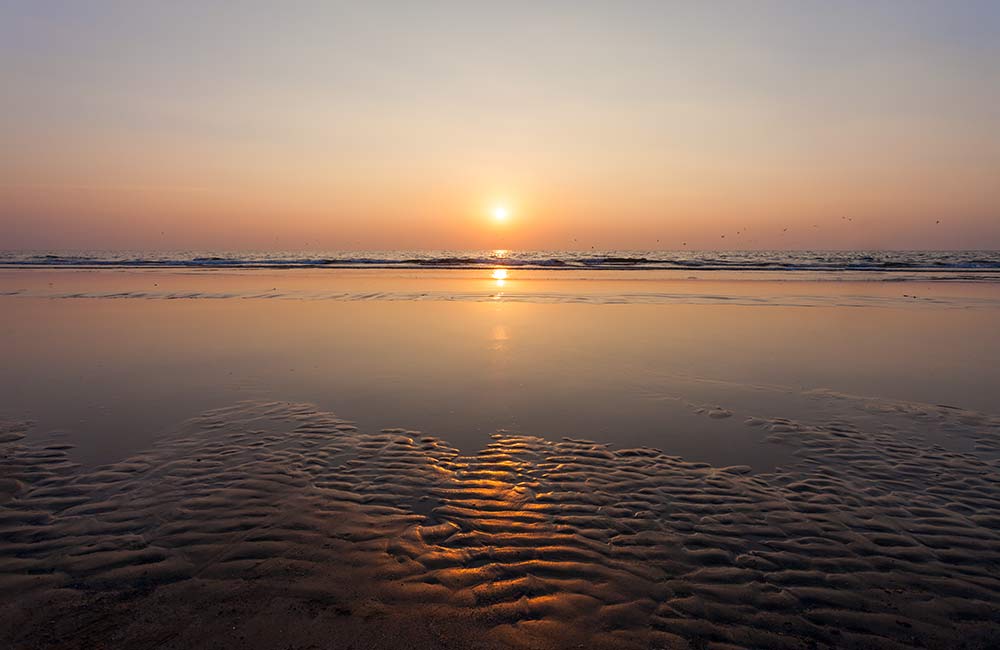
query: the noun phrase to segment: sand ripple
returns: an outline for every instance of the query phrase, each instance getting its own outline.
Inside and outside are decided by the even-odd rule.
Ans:
[[[497,302],[543,304],[586,304],[597,305],[620,304],[682,304],[744,306],[817,307],[822,306],[919,308],[924,309],[996,309],[1000,304],[998,298],[955,295],[916,296],[902,293],[890,295],[791,294],[787,292],[747,295],[724,293],[682,292],[597,292],[593,293],[546,291],[514,291],[494,285],[486,289],[461,291],[323,291],[273,288],[266,290],[255,289],[218,291],[192,290],[173,291],[152,289],[101,291],[62,291],[46,288],[21,288],[0,292],[0,296],[8,296],[21,298],[131,300],[274,300],[360,302],[380,301],[401,302]],[[960,279],[967,282],[983,278],[928,278],[920,280],[943,280]]]
[[[148,452],[112,465],[84,470],[71,462],[67,444],[25,445],[18,424],[0,429],[0,640],[15,647],[193,647],[210,637],[218,647],[389,647],[828,648],[995,647],[1000,639],[1000,474],[997,463],[847,426],[808,426],[785,420],[755,419],[748,424],[767,428],[772,442],[795,446],[796,462],[771,474],[752,474],[746,466],[714,467],[643,448],[616,450],[592,441],[497,434],[483,451],[468,457],[437,438],[399,429],[370,434],[308,405],[243,403],[205,414]]]

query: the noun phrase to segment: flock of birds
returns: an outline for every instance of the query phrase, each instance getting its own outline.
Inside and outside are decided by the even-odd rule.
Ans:
[[[746,234],[747,229],[745,227],[744,229],[735,231],[735,236],[739,236],[742,234]],[[853,217],[842,216],[840,220],[848,222],[853,222]],[[781,232],[784,233],[788,232],[789,227],[783,227]],[[726,233],[725,233],[720,234],[720,239],[726,239]],[[819,228],[820,224],[812,224],[811,228]],[[935,225],[939,225],[941,223],[940,219],[935,220]],[[682,242],[683,248],[688,246],[687,242]],[[574,237],[573,242],[577,244],[578,239]],[[656,238],[656,243],[658,244],[662,241]],[[596,246],[591,246],[592,251]]]
[[[735,236],[740,236],[746,233],[747,229],[745,227],[744,229],[735,231]],[[842,216],[840,220],[848,222],[853,222],[853,217]],[[783,227],[781,232],[783,234],[789,231],[789,227]],[[726,239],[726,233],[720,234],[720,239]],[[820,228],[819,224],[812,224],[811,228]],[[305,248],[309,248],[311,243],[312,242],[305,242]],[[935,220],[935,225],[940,225],[941,219]],[[573,238],[573,243],[578,245],[578,238]],[[681,242],[683,247],[687,247],[689,243],[685,242]],[[596,245],[591,245],[590,247],[591,251],[596,249]],[[275,234],[274,239],[277,243],[279,236]],[[662,241],[658,238],[656,240],[657,245]],[[165,231],[161,231],[161,236],[165,236]],[[355,248],[359,242],[355,242],[354,244]]]

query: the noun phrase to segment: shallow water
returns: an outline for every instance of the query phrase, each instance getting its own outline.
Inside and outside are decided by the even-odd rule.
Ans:
[[[810,647],[952,647],[958,638],[983,648],[999,638],[1000,493],[999,484],[1000,291],[994,283],[819,281],[798,275],[765,280],[753,274],[688,279],[684,274],[516,271],[500,283],[487,271],[325,271],[19,270],[0,271],[3,341],[0,392],[0,579],[7,622],[0,638],[32,647],[80,647],[113,641],[184,647],[211,633],[221,647],[242,647],[230,626],[267,648],[269,621],[305,646],[333,635],[362,647],[397,647],[392,630],[413,634],[417,644],[481,647]],[[153,614],[176,618],[180,611],[194,622],[169,630]]]
[[[487,272],[299,271],[184,272],[164,271],[16,271],[0,272],[8,312],[0,410],[12,418],[36,421],[36,436],[57,429],[74,438],[74,458],[89,464],[111,462],[145,448],[166,428],[209,408],[248,398],[306,401],[334,411],[370,431],[396,426],[433,433],[466,451],[479,449],[498,430],[548,437],[583,436],[618,445],[642,445],[667,450],[693,460],[772,469],[786,456],[741,424],[749,416],[802,418],[810,414],[821,400],[801,398],[804,391],[826,389],[859,396],[991,410],[1000,384],[999,344],[993,334],[1000,308],[996,284],[908,283],[905,298],[898,287],[881,283],[737,280],[689,280],[672,276],[636,277],[590,271],[580,277],[533,271],[512,273],[500,283]],[[671,305],[624,301],[639,286],[647,294],[668,292],[678,297]],[[490,294],[482,300],[399,300],[405,294],[452,295]],[[845,402],[826,400],[824,417],[858,417]],[[294,298],[323,291],[367,296],[367,300]],[[535,301],[538,295],[599,296],[600,301]],[[706,306],[705,294],[727,298]],[[800,305],[803,295],[813,295],[811,307]],[[277,302],[261,294],[288,297]]]

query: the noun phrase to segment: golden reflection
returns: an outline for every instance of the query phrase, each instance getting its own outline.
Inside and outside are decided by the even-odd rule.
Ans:
[[[492,277],[496,280],[505,280],[508,274],[507,270],[502,268],[496,268],[492,273]]]
[[[497,258],[506,258],[509,254],[509,249],[494,249],[492,252],[492,257]]]

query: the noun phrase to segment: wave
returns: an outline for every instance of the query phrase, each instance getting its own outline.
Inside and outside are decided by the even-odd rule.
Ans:
[[[18,289],[0,292],[0,296],[15,296],[25,298],[70,299],[169,300],[228,300],[235,299],[356,302],[380,301],[389,302],[462,302],[617,305],[622,304],[666,304],[799,307],[919,307],[923,309],[951,309],[1000,308],[1000,298],[953,295],[918,296],[910,294],[876,295],[850,294],[814,294],[762,293],[751,295],[699,292],[611,292],[503,291],[498,286],[477,290],[455,291],[318,291],[285,289],[173,290],[146,289],[142,290],[78,291],[62,291],[50,288]]]
[[[97,268],[102,267],[257,268],[337,268],[470,269],[504,267],[534,269],[614,270],[785,271],[946,272],[950,271],[979,272],[1000,271],[1000,251],[747,251],[725,252],[651,251],[496,251],[308,252],[150,252],[146,251],[104,252],[13,251],[0,253],[0,267],[21,267]]]

